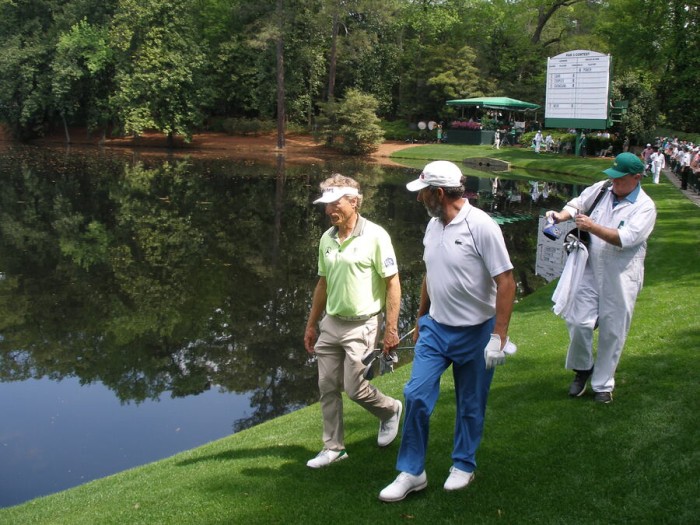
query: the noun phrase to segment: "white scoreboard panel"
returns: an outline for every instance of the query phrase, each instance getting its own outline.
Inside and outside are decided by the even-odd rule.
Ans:
[[[603,129],[607,127],[609,105],[610,69],[610,56],[590,50],[576,50],[566,52],[548,59],[545,116],[545,127],[565,127]]]

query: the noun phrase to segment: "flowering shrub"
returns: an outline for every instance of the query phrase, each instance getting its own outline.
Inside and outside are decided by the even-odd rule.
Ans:
[[[450,123],[450,127],[453,129],[479,130],[481,129],[481,125],[479,122],[469,121],[461,121],[455,120]]]

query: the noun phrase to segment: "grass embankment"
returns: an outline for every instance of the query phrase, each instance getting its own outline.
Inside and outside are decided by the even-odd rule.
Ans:
[[[0,511],[0,523],[101,524],[240,524],[301,523],[307,524],[484,523],[696,523],[700,513],[699,366],[700,211],[665,180],[660,186],[644,185],[658,206],[658,222],[649,244],[646,280],[618,371],[614,404],[597,405],[590,396],[573,400],[566,397],[571,374],[562,368],[568,339],[563,321],[551,314],[551,284],[516,305],[509,333],[520,349],[496,373],[489,402],[484,439],[478,455],[477,479],[465,492],[447,493],[441,489],[451,463],[454,409],[452,375],[444,375],[441,399],[433,415],[427,464],[429,488],[394,505],[378,502],[377,493],[395,477],[396,442],[386,449],[376,448],[377,421],[346,400],[346,443],[350,459],[317,472],[304,466],[320,447],[321,418],[318,404],[176,456],[21,505]],[[409,365],[374,381],[385,392],[399,397],[411,370]]]
[[[570,155],[562,155],[550,153],[535,154],[532,149],[517,147],[505,147],[497,150],[489,146],[471,146],[443,144],[431,144],[406,148],[396,152],[391,156],[393,160],[414,168],[421,168],[426,164],[426,159],[443,160],[449,160],[460,164],[465,158],[482,157],[488,157],[502,160],[510,163],[514,173],[508,175],[518,176],[518,169],[537,171],[537,180],[546,180],[575,183],[580,183],[603,177],[601,171],[611,165],[612,158],[588,157],[584,158]],[[471,171],[463,166],[464,172],[468,175],[478,175],[485,176],[483,172]],[[526,174],[523,178],[532,178]]]

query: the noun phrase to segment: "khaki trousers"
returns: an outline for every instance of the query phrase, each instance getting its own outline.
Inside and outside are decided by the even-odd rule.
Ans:
[[[344,321],[326,314],[320,323],[320,335],[315,346],[319,375],[320,404],[323,417],[323,440],[325,449],[339,451],[344,449],[343,406],[342,394],[343,388],[350,399],[358,404],[382,421],[390,418],[395,412],[396,400],[382,393],[363,377],[365,366],[361,361],[364,354],[377,343],[378,329],[383,318],[381,314],[364,321]]]

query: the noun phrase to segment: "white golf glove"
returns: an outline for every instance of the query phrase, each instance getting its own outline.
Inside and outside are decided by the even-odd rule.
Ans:
[[[491,334],[490,339],[484,350],[484,356],[486,364],[486,369],[490,369],[494,367],[505,363],[505,352],[501,350],[501,337],[497,334]]]

